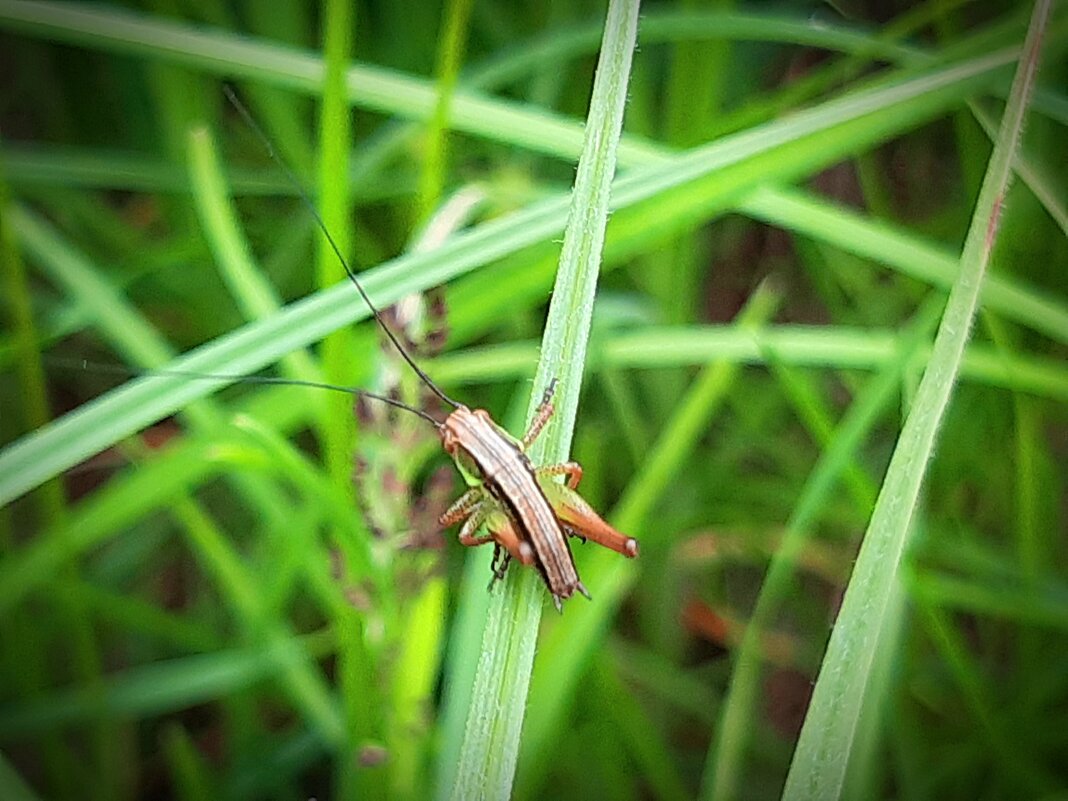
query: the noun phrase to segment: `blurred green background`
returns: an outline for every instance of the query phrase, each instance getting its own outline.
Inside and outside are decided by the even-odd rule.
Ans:
[[[213,382],[182,375],[140,396],[135,375],[205,345],[199,372],[255,372],[355,384],[435,408],[365,320],[366,311],[317,236],[315,221],[221,90],[232,85],[310,193],[376,298],[405,301],[389,317],[447,392],[521,431],[589,96],[605,6],[588,2],[327,3],[183,0],[117,5],[0,2],[0,182],[5,314],[0,345],[0,459],[34,453],[6,477],[0,541],[0,798],[420,798],[448,796],[481,638],[490,552],[463,549],[433,521],[461,488],[431,429],[417,421],[309,388],[240,383],[215,393]],[[610,222],[573,452],[584,467],[583,496],[643,545],[635,563],[576,544],[576,563],[595,600],[575,599],[544,619],[531,689],[526,714],[515,798],[778,798],[843,590],[957,265],[1030,10],[1015,2],[857,2],[644,3],[618,168],[631,181]],[[1065,13],[1055,17],[974,335],[929,473],[891,630],[881,642],[845,789],[856,798],[1068,798],[1068,558],[1065,493],[1068,311]],[[764,580],[785,536],[800,545],[795,564]],[[60,418],[53,440],[19,440]]]

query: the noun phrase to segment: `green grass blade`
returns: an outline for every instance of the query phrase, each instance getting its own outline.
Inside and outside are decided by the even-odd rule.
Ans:
[[[580,607],[554,627],[541,645],[542,657],[533,678],[532,696],[535,700],[528,720],[520,777],[523,798],[536,797],[549,766],[546,759],[554,733],[566,725],[566,712],[578,691],[579,681],[627,588],[638,574],[638,566],[606,551],[586,556],[583,570],[598,587],[597,604]],[[660,499],[698,444],[700,432],[705,429],[739,378],[739,366],[712,357],[687,389],[609,519],[620,530],[640,537],[648,547],[659,532],[646,524],[654,505]],[[780,297],[766,285],[753,294],[732,325],[745,335],[755,335],[779,305]]]
[[[628,173],[614,184],[611,203],[655,230],[670,218],[673,225],[696,224],[734,192],[767,180],[765,172],[782,161],[783,175],[805,174],[843,152],[928,117],[965,92],[986,82],[1019,51],[1009,47],[967,62],[936,69],[917,78],[877,85],[750,131]],[[134,381],[0,452],[0,503],[10,500],[145,425],[210,392],[221,383],[160,376]],[[385,305],[409,293],[440,284],[468,270],[557,235],[567,214],[567,198],[553,197],[453,237],[434,253],[408,253],[367,274],[365,286],[379,304]],[[339,284],[286,308],[284,312],[231,333],[170,364],[171,369],[234,375],[254,371],[367,314],[347,284]],[[45,239],[42,223],[17,205],[8,212],[21,239]],[[676,203],[643,203],[673,191],[680,193]],[[712,179],[713,193],[702,195]]]
[[[393,380],[360,299],[338,274],[317,286],[315,221],[217,88],[229,80],[318,205],[321,142],[349,151],[349,167],[331,190],[354,201],[339,228],[378,302],[445,281],[428,299],[426,369],[450,394],[522,431],[560,247],[603,23],[575,3],[471,5],[464,66],[434,67],[450,46],[447,4],[380,4],[356,28],[357,62],[345,62],[333,13],[350,5],[148,0],[111,5],[0,0],[0,34],[16,66],[5,106],[5,158],[12,195],[0,215],[28,269],[17,301],[34,319],[50,400],[65,410],[100,401],[13,443],[25,400],[15,380],[0,383],[0,496],[54,473],[73,499],[62,522],[40,522],[32,495],[0,506],[0,644],[0,722],[10,713],[78,714],[13,733],[0,747],[19,784],[58,801],[168,793],[176,798],[404,797],[445,799],[453,788],[494,592],[486,592],[492,548],[464,549],[432,522],[451,497],[441,451],[388,412],[361,445],[355,508],[340,465],[325,470],[318,426],[343,420],[322,415],[332,397],[306,387],[222,384],[184,376],[171,384],[128,380],[183,356],[203,370],[299,373],[288,362],[363,314],[345,363],[358,387]],[[644,9],[621,142],[586,362],[587,383],[568,456],[584,465],[583,495],[642,541],[638,561],[574,544],[579,573],[596,598],[542,618],[526,697],[503,710],[523,716],[511,798],[685,798],[722,779],[736,798],[779,794],[798,727],[890,455],[926,364],[987,165],[1002,111],[1031,11],[1029,3],[979,13],[973,0],[924,0],[870,28],[871,2],[842,19],[731,10],[732,0],[675,0],[677,8]],[[886,603],[840,794],[843,798],[1040,795],[1059,778],[1066,675],[1049,644],[1068,630],[1068,583],[1061,569],[1064,472],[1056,438],[1068,400],[1065,210],[1057,166],[1068,96],[1043,74],[998,236],[998,257],[978,291],[986,325],[966,346],[907,543],[916,540]],[[311,630],[322,645],[251,678],[157,705],[126,692],[146,668],[235,647],[265,653]],[[723,326],[770,287],[782,286],[782,325]],[[14,377],[28,351],[13,326],[0,332],[0,372]],[[519,686],[526,663],[518,641],[490,642]],[[352,116],[352,139],[318,117],[323,97]],[[439,213],[419,230],[420,174],[426,168]],[[1047,52],[1063,55],[1068,21],[1062,12],[1049,24]],[[405,371],[399,395],[419,405],[416,378]],[[101,669],[86,660],[85,633],[99,639]],[[162,674],[158,692],[180,691],[187,676]],[[730,76],[708,75],[727,52]],[[513,571],[539,597],[537,575]],[[123,364],[79,369],[78,358]]]
[[[42,797],[35,793],[5,756],[0,751],[0,796],[11,801],[38,801]]]
[[[102,687],[75,687],[64,690],[53,690],[48,696],[38,699],[28,699],[4,706],[0,715],[0,740],[8,741],[51,728],[71,726],[92,719],[101,712],[142,717],[168,710],[184,709],[194,704],[235,692],[267,677],[284,671],[295,662],[308,658],[322,656],[333,645],[332,639],[319,634],[295,639],[212,653],[179,658],[126,671],[111,679]]]
[[[37,428],[45,424],[51,416],[41,359],[41,345],[33,314],[32,300],[26,268],[18,248],[10,217],[0,213],[0,280],[5,300],[4,316],[12,337],[15,354],[15,375],[22,401],[22,412],[6,419],[5,437]],[[66,508],[66,496],[60,481],[48,481],[34,494],[40,520],[46,523],[62,518]],[[4,163],[0,160],[0,209],[10,206],[10,198],[4,172]]]
[[[902,339],[894,359],[863,390],[842,419],[834,438],[811,473],[788,522],[782,541],[771,562],[749,621],[735,655],[732,673],[715,738],[709,751],[702,797],[714,801],[736,797],[744,766],[744,758],[751,735],[751,720],[759,714],[756,710],[761,672],[761,636],[773,622],[773,616],[787,594],[800,556],[808,543],[818,514],[838,485],[839,478],[856,456],[865,438],[897,394],[905,370],[916,356],[921,343],[933,327],[935,310],[933,306],[913,324]]]
[[[428,124],[426,152],[421,169],[417,205],[417,222],[421,225],[429,219],[440,200],[445,187],[445,176],[447,164],[448,126],[451,105],[458,79],[470,23],[472,0],[451,0],[445,4],[443,32],[440,38],[436,70],[437,100]]]
[[[763,187],[742,200],[736,208],[743,213],[842,249],[847,252],[885,264],[902,273],[948,291],[957,276],[958,260],[944,249],[923,240],[915,234],[877,220],[863,217],[841,206],[828,203],[803,189],[781,187]],[[1026,285],[1008,275],[990,275],[984,280],[981,295],[983,306],[1012,320],[1064,343],[1068,343],[1068,309],[1063,301]]]
[[[878,371],[894,361],[900,345],[901,333],[846,326],[807,326],[781,325],[745,332],[732,325],[659,326],[603,337],[596,367],[607,369],[649,369],[701,365],[715,359],[734,364],[767,364],[772,353],[776,362],[789,366]],[[961,370],[961,379],[973,383],[998,387],[1063,401],[1068,399],[1068,369],[1062,359],[1016,354],[1008,356],[974,343],[967,348]],[[433,362],[431,372],[439,381],[460,384],[516,380],[528,375],[538,359],[538,345],[532,342],[513,342],[505,344],[470,348],[440,357]],[[930,347],[920,348],[917,358],[928,358]]]
[[[542,392],[552,379],[558,380],[556,412],[530,454],[535,464],[565,461],[571,444],[603,244],[631,63],[637,36],[638,0],[610,0],[583,145],[557,279],[546,325],[542,351],[527,415],[532,417]],[[506,798],[511,793],[541,611],[546,596],[536,571],[513,571],[490,603],[463,744],[452,797],[458,800]]]
[[[874,638],[880,633],[916,509],[928,462],[934,450],[937,430],[950,400],[976,310],[981,283],[995,240],[1002,204],[1011,175],[1011,167],[1038,65],[1040,46],[1050,10],[1047,0],[1036,3],[1016,76],[961,257],[960,272],[952,290],[928,364],[890,464],[832,635],[786,782],[784,799],[828,799],[840,797],[856,726],[872,666]]]
[[[237,213],[232,203],[212,136],[208,128],[194,128],[188,135],[189,173],[195,207],[223,278],[247,320],[261,320],[277,313],[282,305],[275,289],[256,264],[248,242],[238,222]],[[302,380],[313,381],[323,380],[321,374],[308,354],[298,352],[283,358],[282,365],[289,375]]]
[[[242,37],[220,30],[210,30],[112,8],[82,8],[60,3],[0,0],[0,24],[13,30],[86,47],[174,63],[224,78],[246,78],[315,95],[322,89],[324,61],[313,53]],[[558,114],[508,103],[471,91],[458,90],[451,105],[450,120],[451,129],[545,153],[571,158],[581,152],[582,129]],[[346,74],[350,101],[366,109],[412,119],[427,119],[433,114],[438,94],[433,82],[374,66],[355,66]],[[885,50],[891,58],[910,58],[915,52],[845,31],[840,37],[826,27],[796,20],[756,19],[737,17],[703,19],[699,27],[752,38],[805,42],[828,48],[879,55]],[[620,164],[633,164],[664,155],[661,147],[631,136],[621,145]],[[686,18],[668,21],[669,33],[692,32],[697,29]],[[990,52],[989,42],[983,51],[960,47],[963,53]]]
[[[195,743],[186,728],[178,724],[170,724],[162,734],[162,748],[169,772],[172,777],[175,789],[175,796],[178,801],[197,801],[219,795],[206,759],[200,754]]]

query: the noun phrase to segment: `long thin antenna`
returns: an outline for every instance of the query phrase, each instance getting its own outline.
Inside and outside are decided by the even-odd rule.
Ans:
[[[379,401],[419,416],[440,430],[443,425],[426,412],[395,399],[358,388],[319,382],[273,376],[203,373],[178,369],[141,369],[118,365],[92,362],[84,359],[71,360],[60,358],[48,358],[49,364],[55,367],[71,369],[91,370],[96,372],[128,376],[148,377],[159,376],[178,376],[209,380],[222,380],[244,383],[311,387],[360,396]]]
[[[271,158],[282,170],[289,182],[298,193],[302,201],[310,212],[344,269],[348,277],[370,309],[375,319],[400,354],[426,385],[442,400],[454,408],[458,408],[460,404],[444,393],[415,362],[386,323],[357,278],[300,181],[290,168],[277,154],[270,139],[257,123],[229,85],[223,84],[223,90],[229,101],[260,141]]]

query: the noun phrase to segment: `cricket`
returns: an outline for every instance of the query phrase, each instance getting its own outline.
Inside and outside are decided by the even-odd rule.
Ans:
[[[557,380],[551,380],[525,434],[518,439],[498,425],[485,409],[472,409],[448,396],[422,369],[387,324],[361,284],[296,175],[276,153],[273,144],[229,86],[225,86],[226,97],[260,141],[271,158],[280,167],[308,210],[378,325],[400,355],[429,390],[452,410],[443,421],[400,401],[359,389],[320,384],[314,386],[363,396],[415,414],[436,427],[444,450],[453,460],[468,489],[438,519],[443,528],[462,523],[458,538],[462,545],[473,547],[493,542],[494,548],[490,586],[503,578],[512,559],[538,570],[559,612],[563,602],[577,593],[592,598],[579,577],[569,545],[569,537],[589,540],[631,559],[639,554],[638,541],[612,528],[576,491],[584,471],[576,461],[534,467],[526,453],[553,415],[553,397]],[[303,383],[278,378],[279,383]]]

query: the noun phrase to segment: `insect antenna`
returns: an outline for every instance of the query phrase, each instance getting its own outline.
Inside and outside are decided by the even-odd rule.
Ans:
[[[348,278],[355,287],[371,311],[375,319],[399,353],[425,384],[443,401],[454,408],[458,408],[460,404],[452,399],[440,389],[420,367],[399,341],[367,294],[339,248],[321,216],[296,175],[276,152],[270,139],[253,118],[250,112],[238,98],[230,86],[224,84],[223,90],[228,100],[259,140],[272,160],[281,168],[287,180],[297,192],[303,203],[309,211],[344,269]]]
[[[88,370],[101,373],[140,377],[165,376],[178,376],[209,380],[224,380],[239,383],[292,386],[305,386],[369,398],[416,415],[425,420],[440,430],[442,424],[429,414],[420,409],[408,405],[396,399],[359,388],[320,382],[274,376],[204,373],[179,369],[142,369],[112,364],[92,362],[84,359],[72,360],[48,357],[47,362],[57,368]]]

